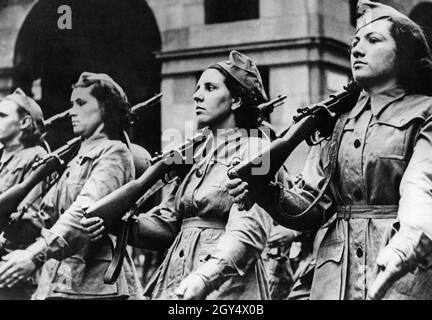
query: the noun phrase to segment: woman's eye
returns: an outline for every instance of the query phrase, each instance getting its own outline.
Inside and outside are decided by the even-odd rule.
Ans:
[[[369,40],[370,43],[374,43],[379,42],[379,39],[375,37],[370,37]]]
[[[213,85],[209,84],[206,86],[206,88],[208,91],[212,91],[216,89],[217,88]]]

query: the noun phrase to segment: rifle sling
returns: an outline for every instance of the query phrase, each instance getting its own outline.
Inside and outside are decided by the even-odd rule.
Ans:
[[[341,141],[343,130],[344,127],[348,118],[348,113],[344,113],[338,120],[335,125],[333,132],[333,137],[330,142],[329,151],[329,164],[327,168],[325,168],[326,172],[326,179],[324,184],[320,191],[308,208],[299,214],[291,218],[297,218],[302,217],[308,214],[318,203],[324,195],[329,187],[330,186],[332,192],[334,188],[333,184],[331,184],[337,164],[337,158]],[[326,216],[324,214],[322,224],[324,224],[326,220]]]
[[[113,258],[104,276],[104,284],[114,284],[118,277],[122,268],[123,263],[129,235],[131,223],[133,222],[133,218],[136,214],[137,210],[152,196],[157,192],[161,190],[164,186],[171,183],[176,180],[176,178],[169,181],[164,180],[160,180],[156,183],[138,200],[134,206],[122,219],[122,226],[120,232],[117,237]]]

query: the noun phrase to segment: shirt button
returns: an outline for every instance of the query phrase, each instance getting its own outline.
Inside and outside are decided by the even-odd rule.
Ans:
[[[200,178],[204,175],[203,174],[202,170],[198,169],[196,172],[196,176],[199,178]]]
[[[354,146],[357,150],[361,145],[361,141],[358,139],[357,138],[354,142]]]
[[[360,189],[356,189],[354,192],[354,194],[353,194],[355,199],[358,201],[362,200],[363,196],[363,194],[361,190]]]
[[[64,214],[65,210],[66,209],[61,208],[60,211],[61,214]]]
[[[359,247],[356,251],[356,254],[358,258],[364,257],[363,256],[363,250],[360,248]]]
[[[181,257],[185,256],[184,255],[184,250],[180,250],[179,255]]]

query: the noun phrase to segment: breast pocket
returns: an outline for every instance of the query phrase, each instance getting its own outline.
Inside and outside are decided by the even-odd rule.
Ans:
[[[73,159],[68,165],[64,173],[68,182],[72,184],[83,184],[89,177],[91,173],[92,168],[95,157],[94,155],[84,155],[86,156],[81,156]]]
[[[413,116],[409,117],[396,117],[392,119],[384,121],[378,121],[371,124],[371,127],[375,127],[373,131],[376,142],[376,146],[379,146],[379,150],[377,153],[378,159],[386,159],[402,161],[409,161],[414,147],[417,133],[424,119],[418,116]]]
[[[10,166],[5,168],[1,178],[0,179],[0,194],[4,192],[14,185],[19,183],[23,181],[24,175],[24,166],[22,165],[16,165],[14,166]]]

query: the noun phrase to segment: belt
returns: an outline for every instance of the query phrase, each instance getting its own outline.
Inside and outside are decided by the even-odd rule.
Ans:
[[[220,229],[225,229],[226,223],[228,222],[213,218],[191,217],[193,218],[189,218],[183,219],[182,225],[181,229],[190,228],[201,228]]]
[[[353,219],[393,219],[397,218],[398,205],[351,205],[353,206],[347,205],[349,206],[337,206],[337,218],[346,220]]]

